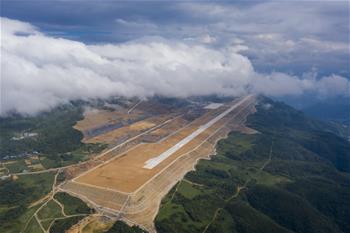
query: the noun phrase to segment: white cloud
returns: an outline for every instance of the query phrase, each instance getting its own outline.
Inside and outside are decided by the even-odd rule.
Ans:
[[[325,98],[327,97],[341,95],[345,96],[349,96],[350,94],[350,84],[348,80],[343,78],[343,77],[336,75],[332,75],[330,76],[324,77],[317,82],[317,87],[316,87],[320,96]]]
[[[146,97],[157,94],[162,95],[180,97],[195,95],[220,94],[225,95],[241,95],[249,92],[260,93],[273,96],[292,95],[300,95],[306,91],[310,91],[323,95],[346,95],[344,88],[350,82],[344,78],[339,76],[326,77],[318,81],[314,79],[300,78],[281,73],[274,73],[267,75],[256,73],[249,59],[237,52],[247,48],[241,45],[232,46],[219,49],[214,49],[201,44],[179,42],[156,38],[134,41],[118,44],[90,45],[70,40],[50,37],[41,33],[38,29],[29,24],[13,20],[2,18],[1,73],[1,113],[5,114],[11,111],[27,114],[33,114],[76,99],[104,98],[117,95],[129,97],[133,96]]]
[[[195,24],[195,28],[201,27],[205,28],[207,33],[217,36],[217,44],[227,44],[233,36],[239,36],[250,49],[243,53],[250,58],[256,69],[264,70],[292,71],[299,74],[309,71],[310,67],[317,67],[326,74],[339,73],[349,77],[349,43],[348,39],[349,31],[348,17],[349,13],[348,1],[297,1],[297,5],[294,1],[255,1],[247,4],[236,3],[232,4],[214,1],[197,3],[193,2],[181,2],[178,7],[202,25]],[[192,32],[192,28],[188,28],[188,33]]]

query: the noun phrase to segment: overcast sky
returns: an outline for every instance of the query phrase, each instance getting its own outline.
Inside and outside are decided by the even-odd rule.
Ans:
[[[165,1],[86,1],[28,0],[24,1],[10,0],[2,0],[1,19],[2,84],[1,89],[2,114],[12,111],[30,114],[45,110],[74,99],[103,98],[116,95],[148,97],[156,94],[185,97],[190,95],[211,94],[238,95],[252,92],[275,96],[296,96],[310,93],[317,98],[324,98],[349,95],[349,1],[240,1],[233,3],[226,1],[216,2],[196,1]]]

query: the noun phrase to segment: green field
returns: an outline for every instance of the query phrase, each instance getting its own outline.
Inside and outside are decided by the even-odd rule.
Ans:
[[[17,173],[21,172],[25,170],[29,170],[29,169],[25,163],[24,160],[16,160],[18,161],[13,161],[5,164],[4,166],[7,168],[10,173]]]
[[[18,179],[13,181],[9,180],[3,181],[0,182],[0,206],[2,210],[0,213],[0,232],[20,232],[36,210],[38,206],[33,207],[29,209],[29,205],[33,202],[39,199],[49,193],[51,189],[54,175],[53,173],[46,173],[38,175],[32,175],[20,176]],[[28,226],[35,227],[36,225],[35,220]]]
[[[61,208],[55,201],[51,200],[38,212],[38,218],[42,220],[47,220],[45,219],[51,220],[55,218],[63,217],[63,215],[61,212]]]
[[[33,218],[32,218],[29,223],[29,224],[25,230],[24,229],[24,233],[42,232],[42,231],[38,222]]]

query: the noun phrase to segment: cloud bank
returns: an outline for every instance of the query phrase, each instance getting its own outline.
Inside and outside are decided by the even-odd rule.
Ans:
[[[60,0],[40,1],[24,1],[2,0],[2,7],[1,16],[32,23],[40,28],[46,35],[57,36],[90,44],[95,43],[117,43],[129,41],[149,36],[156,36],[179,40],[191,41],[221,48],[233,43],[249,47],[249,49],[240,52],[249,58],[255,69],[260,72],[268,72],[275,71],[291,73],[298,75],[309,72],[311,67],[317,71],[319,76],[325,76],[335,73],[346,77],[350,77],[349,62],[349,1],[324,0],[316,1],[293,0],[281,1],[121,1],[90,0],[83,4],[79,1],[64,1]]]
[[[213,94],[235,96],[250,93],[255,93],[273,96],[300,95],[306,93],[314,93],[319,96],[327,96],[348,95],[348,89],[349,81],[343,77],[335,75],[324,77],[318,80],[312,76],[299,77],[277,72],[268,74],[257,73],[249,59],[240,54],[240,50],[247,50],[244,46],[228,46],[218,49],[213,48],[203,43],[197,43],[193,41],[174,41],[161,38],[146,38],[117,44],[87,45],[81,42],[65,39],[52,37],[41,33],[39,29],[30,24],[1,17],[1,55],[1,115],[5,115],[10,112],[16,112],[24,114],[34,114],[73,100],[82,99],[107,98],[111,96],[140,97],[149,97],[155,95],[162,95],[176,97],[182,97]]]

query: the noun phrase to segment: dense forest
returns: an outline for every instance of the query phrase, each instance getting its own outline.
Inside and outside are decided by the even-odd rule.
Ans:
[[[116,221],[111,228],[106,232],[104,233],[146,233],[146,231],[145,231],[140,228],[136,226],[132,226],[132,227],[129,226],[125,223],[120,221]]]
[[[159,233],[183,232],[207,232],[268,233],[293,232],[297,233],[350,232],[350,164],[350,145],[347,140],[335,134],[331,127],[325,123],[309,118],[302,113],[280,102],[275,102],[269,99],[261,97],[257,106],[257,112],[248,118],[247,125],[259,131],[257,134],[249,135],[233,132],[227,138],[220,141],[217,147],[217,154],[209,161],[203,160],[198,163],[196,170],[187,174],[183,180],[178,183],[162,201],[160,211],[156,218],[156,226]]]
[[[30,117],[18,116],[13,116],[0,119],[0,127],[1,147],[0,155],[3,157],[9,155],[17,155],[23,153],[36,151],[47,154],[58,154],[67,152],[78,148],[81,144],[82,134],[71,127],[79,120],[82,119],[82,110],[80,107],[72,105],[73,106],[68,105],[54,109],[49,112],[40,114],[37,116]],[[29,132],[38,134],[34,137],[24,138],[20,140],[14,140],[13,137],[22,132]]]
[[[77,102],[69,104],[63,105],[48,112],[44,112],[34,116],[27,116],[13,115],[9,117],[4,117],[0,118],[0,159],[20,159],[32,154],[40,155],[40,159],[45,168],[58,167],[77,162],[84,159],[86,154],[96,153],[105,148],[105,145],[93,144],[85,144],[81,142],[83,136],[81,132],[73,128],[77,121],[83,119],[83,107],[82,103]],[[26,133],[35,135],[30,137],[25,137],[15,140],[16,136],[17,138]]]

